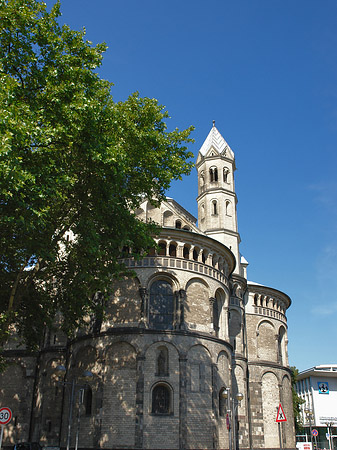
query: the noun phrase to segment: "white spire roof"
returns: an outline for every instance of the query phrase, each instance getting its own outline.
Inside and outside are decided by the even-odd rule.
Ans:
[[[213,126],[210,131],[206,139],[201,147],[199,151],[202,156],[206,156],[211,147],[212,147],[216,150],[221,154],[226,150],[227,156],[231,155],[233,159],[234,158],[234,154],[228,144],[215,126],[215,121],[213,121]]]

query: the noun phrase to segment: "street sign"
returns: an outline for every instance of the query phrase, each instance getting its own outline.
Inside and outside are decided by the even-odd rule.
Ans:
[[[276,422],[286,422],[287,420],[281,404],[279,404],[279,405],[276,418]]]
[[[227,412],[226,417],[226,422],[227,430],[230,430],[230,424],[229,415]]]
[[[313,429],[312,431],[312,435],[314,436],[318,436],[318,430],[317,429]]]
[[[10,408],[4,407],[2,408],[0,408],[0,425],[5,425],[11,421],[12,417],[12,412]]]

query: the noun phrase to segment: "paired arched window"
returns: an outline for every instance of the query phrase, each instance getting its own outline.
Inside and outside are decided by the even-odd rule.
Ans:
[[[216,167],[211,167],[209,170],[210,178],[210,182],[217,182],[218,180],[218,171]]]
[[[225,183],[229,183],[229,170],[226,166],[223,170],[223,180]]]
[[[164,280],[157,280],[152,283],[150,288],[149,309],[149,323],[150,327],[158,329],[172,329],[173,325],[174,303],[174,297],[172,287],[168,281]]]

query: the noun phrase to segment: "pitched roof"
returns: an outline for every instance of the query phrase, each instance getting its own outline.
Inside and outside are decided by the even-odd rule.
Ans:
[[[202,156],[206,156],[211,147],[215,148],[219,153],[220,154],[224,153],[225,148],[228,153],[228,156],[230,156],[234,159],[234,154],[233,152],[226,141],[215,126],[215,121],[213,121],[213,126],[210,131],[206,139],[201,147],[199,151]]]

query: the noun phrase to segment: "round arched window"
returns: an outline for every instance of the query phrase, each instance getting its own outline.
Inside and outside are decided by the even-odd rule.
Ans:
[[[157,280],[152,283],[150,290],[149,318],[150,327],[160,329],[172,329],[173,325],[174,303],[174,297],[172,287],[168,281],[164,280]]]
[[[170,414],[171,396],[171,391],[168,386],[163,384],[159,384],[154,387],[152,393],[152,414]]]

